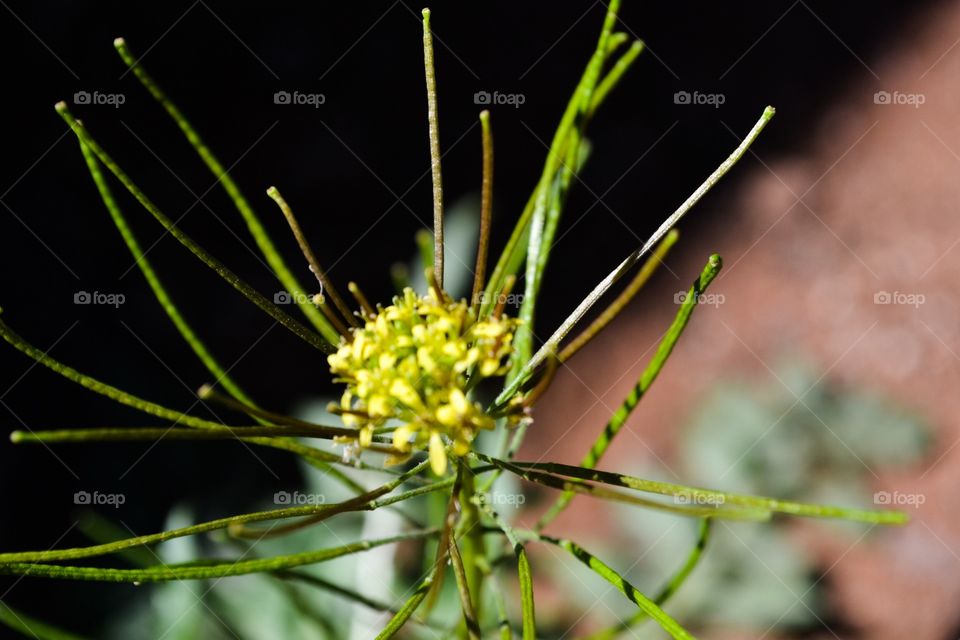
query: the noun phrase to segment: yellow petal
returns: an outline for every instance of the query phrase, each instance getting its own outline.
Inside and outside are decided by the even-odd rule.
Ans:
[[[441,436],[438,432],[433,432],[430,437],[429,448],[429,458],[431,467],[435,475],[442,476],[446,472],[447,460],[445,449]]]
[[[414,432],[414,428],[411,425],[407,424],[399,427],[393,432],[393,446],[398,450],[404,452],[408,450],[410,445],[409,441]]]
[[[372,442],[373,431],[372,427],[365,427],[360,430],[359,435],[359,445],[364,448],[369,447]]]

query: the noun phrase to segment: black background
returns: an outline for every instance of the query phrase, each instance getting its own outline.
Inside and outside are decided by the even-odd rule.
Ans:
[[[304,282],[310,281],[294,243],[264,190],[275,183],[298,212],[307,235],[336,282],[356,279],[376,301],[390,297],[389,264],[412,256],[414,232],[429,222],[431,207],[419,5],[391,3],[211,3],[0,2],[0,44],[2,48],[4,153],[0,157],[0,299],[5,321],[43,350],[93,376],[166,405],[186,409],[195,403],[191,391],[209,379],[153,299],[140,274],[133,262],[99,201],[74,140],[52,106],[79,91],[124,94],[123,106],[75,106],[74,112],[164,211],[191,235],[267,295],[278,289],[230,203],[166,115],[126,70],[111,46],[121,34],[225,163]],[[742,136],[770,103],[779,113],[756,147],[767,158],[799,147],[824,106],[841,87],[875,82],[857,56],[871,65],[882,59],[891,42],[909,39],[911,14],[929,2],[625,2],[621,26],[650,45],[591,126],[594,154],[570,202],[566,225],[591,212],[557,245],[538,326],[550,328],[706,176],[737,142],[726,126]],[[525,95],[521,108],[492,107],[497,156],[494,252],[501,246],[541,169],[545,146],[594,43],[605,8],[601,2],[436,2],[433,7],[445,183],[448,203],[478,191],[480,142],[473,93],[482,90]],[[0,443],[0,481],[3,499],[0,549],[14,550],[85,544],[75,528],[74,490],[124,492],[128,503],[111,515],[139,534],[158,530],[170,505],[187,499],[210,518],[227,514],[290,483],[296,467],[288,457],[229,444],[147,445],[20,447]],[[185,315],[227,365],[243,357],[232,372],[263,404],[280,409],[331,391],[324,359],[278,326],[246,353],[271,323],[166,235],[149,255]],[[156,420],[111,403],[45,370],[4,344],[0,352],[0,412],[5,432],[20,428],[158,424]],[[99,621],[139,592],[126,586],[70,584],[0,579],[2,599],[40,616],[95,635]],[[162,230],[126,193],[117,194],[145,247],[162,237]],[[127,301],[120,309],[73,305],[75,291],[123,292]],[[674,105],[673,93],[680,90],[724,93],[723,107]],[[325,94],[321,108],[273,104],[277,90]],[[717,207],[739,180],[736,170],[707,200]],[[695,215],[683,225],[687,232],[708,233],[713,223]]]

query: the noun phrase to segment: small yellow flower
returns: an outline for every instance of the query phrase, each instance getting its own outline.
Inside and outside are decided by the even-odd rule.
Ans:
[[[485,414],[480,404],[469,399],[467,389],[476,383],[476,379],[503,376],[508,371],[513,335],[519,321],[503,316],[476,321],[466,301],[441,300],[433,291],[426,296],[419,296],[408,288],[361,327],[352,330],[351,338],[343,340],[336,353],[327,357],[331,370],[348,387],[341,399],[344,425],[358,429],[356,442],[361,448],[371,446],[375,429],[396,421],[400,422],[393,432],[393,447],[402,453],[427,449],[433,472],[441,476],[447,469],[446,447],[449,442],[457,455],[466,455],[479,429],[493,429],[495,419]]]

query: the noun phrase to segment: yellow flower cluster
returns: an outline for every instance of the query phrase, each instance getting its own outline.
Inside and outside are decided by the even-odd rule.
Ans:
[[[467,303],[439,299],[433,290],[423,298],[408,288],[362,326],[352,330],[352,340],[344,339],[337,352],[327,358],[332,372],[348,386],[341,399],[342,418],[345,426],[358,428],[357,442],[361,448],[371,446],[374,430],[392,421],[400,422],[393,432],[393,447],[403,453],[428,447],[432,470],[439,476],[446,472],[446,444],[448,440],[457,456],[466,454],[478,430],[494,428],[494,419],[485,414],[481,406],[467,397],[468,391],[479,379],[505,375],[508,367],[513,337],[518,321],[504,316],[476,321]]]

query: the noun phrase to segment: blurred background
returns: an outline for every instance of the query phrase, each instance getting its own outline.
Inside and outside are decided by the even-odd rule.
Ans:
[[[794,498],[900,506],[914,518],[908,527],[883,531],[808,522],[719,526],[711,556],[669,608],[706,638],[955,638],[960,636],[960,515],[951,509],[960,477],[960,310],[958,206],[960,187],[960,6],[947,2],[656,3],[625,1],[619,26],[649,46],[590,126],[593,154],[571,196],[544,286],[536,333],[546,335],[727,156],[769,103],[778,113],[751,152],[681,225],[681,240],[651,284],[606,333],[565,367],[541,405],[522,457],[576,463],[633,384],[676,310],[675,293],[686,289],[712,251],[724,256],[725,267],[657,383],[631,419],[604,466],[662,479]],[[358,281],[377,302],[391,297],[390,266],[412,258],[415,232],[431,224],[430,181],[418,3],[169,2],[146,6],[112,2],[25,2],[0,1],[5,154],[0,159],[0,304],[5,322],[53,357],[135,394],[207,417],[214,415],[193,393],[208,377],[159,308],[100,202],[74,140],[52,106],[65,98],[105,148],[180,227],[270,298],[279,288],[225,195],[170,121],[118,59],[111,42],[121,35],[220,156],[293,266],[300,264],[297,247],[264,190],[274,184],[284,193],[334,282]],[[491,107],[496,147],[493,253],[498,253],[538,176],[552,131],[595,43],[605,3],[433,3],[445,192],[450,209],[473,215],[480,182],[479,92],[513,97]],[[125,535],[153,532],[172,522],[222,517],[310,480],[290,457],[229,444],[0,447],[4,510],[0,548],[10,551],[89,544],[89,531],[109,520]],[[126,194],[117,194],[144,247],[188,319],[252,395],[271,408],[302,412],[334,394],[324,359],[266,319],[164,233]],[[181,619],[118,631],[115,622],[190,607],[195,598],[146,588],[1,579],[0,601],[95,637],[201,637]],[[688,523],[580,500],[553,526],[610,553],[638,586],[652,589],[679,564],[694,535]],[[153,424],[157,422],[78,388],[8,348],[0,349],[0,412],[5,430]],[[538,618],[564,638],[608,624],[629,611],[619,595],[543,549],[534,559],[547,595],[538,596]],[[123,493],[124,505],[86,510],[74,504],[75,491]],[[547,496],[525,486],[530,499],[512,517],[532,524]],[[74,304],[79,292],[123,295],[121,306]],[[270,632],[220,628],[223,637],[271,637]],[[244,596],[228,582],[202,598]],[[464,231],[462,262],[473,264],[469,233]],[[659,637],[651,625],[635,637]]]

